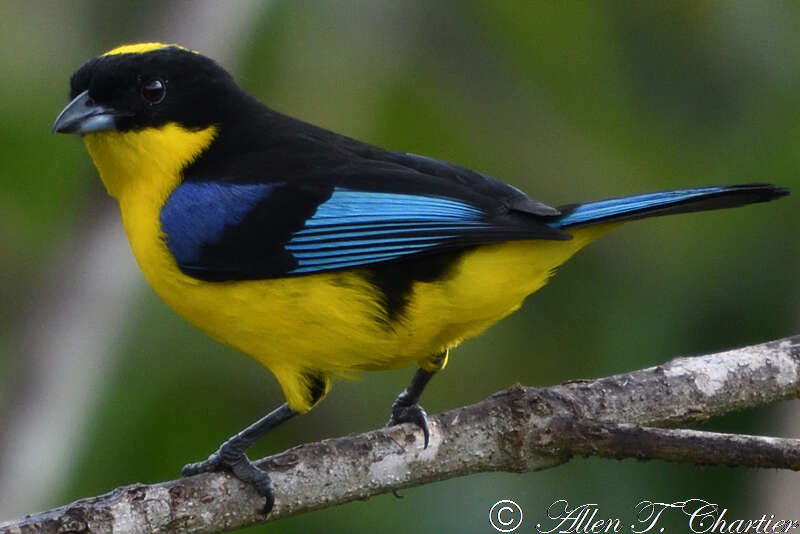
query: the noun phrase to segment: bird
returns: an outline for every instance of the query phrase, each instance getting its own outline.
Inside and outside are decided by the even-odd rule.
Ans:
[[[54,122],[53,132],[79,134],[109,194],[117,200],[128,240],[142,273],[157,294],[180,315],[214,339],[254,358],[275,374],[286,402],[220,445],[207,459],[184,466],[183,475],[225,470],[254,487],[264,498],[266,514],[275,502],[270,476],[247,459],[246,450],[273,428],[317,405],[328,394],[333,379],[351,377],[360,372],[417,366],[410,384],[393,401],[388,424],[412,423],[421,431],[423,448],[430,439],[428,417],[419,400],[430,379],[447,365],[451,349],[517,310],[525,298],[542,287],[558,267],[583,247],[624,223],[650,217],[732,207],[768,201],[790,194],[788,189],[765,183],[709,186],[632,195],[554,207],[533,199],[517,188],[482,173],[443,160],[379,148],[274,111],[241,88],[221,65],[196,51],[174,44],[147,42],[121,45],[84,63],[70,78],[70,101]]]

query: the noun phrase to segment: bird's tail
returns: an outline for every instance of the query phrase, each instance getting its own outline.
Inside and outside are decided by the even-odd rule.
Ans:
[[[578,204],[572,204],[558,207],[561,214],[553,218],[549,225],[556,228],[573,228],[603,222],[619,222],[656,216],[735,207],[752,203],[769,201],[790,194],[788,189],[768,184],[746,184],[727,186],[713,186],[643,194]]]

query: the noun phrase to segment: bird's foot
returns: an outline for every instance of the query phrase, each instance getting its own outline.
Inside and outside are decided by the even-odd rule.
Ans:
[[[411,423],[416,425],[422,429],[424,437],[424,449],[428,446],[430,434],[427,413],[418,403],[405,403],[402,395],[393,403],[391,416],[386,426],[392,426],[404,423]]]
[[[199,462],[188,464],[182,468],[182,476],[189,476],[209,472],[227,471],[240,480],[250,485],[262,496],[266,499],[263,511],[266,516],[272,510],[274,503],[274,495],[269,474],[256,466],[249,460],[244,452],[227,447],[227,443],[221,446],[219,450],[211,454],[208,459]]]

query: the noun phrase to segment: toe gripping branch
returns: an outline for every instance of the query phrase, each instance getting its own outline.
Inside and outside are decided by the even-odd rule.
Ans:
[[[392,405],[392,409],[391,416],[386,426],[392,426],[403,423],[411,423],[416,425],[422,429],[424,437],[424,448],[428,448],[430,433],[426,411],[419,404],[420,398],[426,386],[435,373],[420,368],[415,374],[409,386],[402,392],[398,396]]]
[[[266,499],[264,513],[268,515],[274,504],[274,495],[269,474],[254,465],[245,454],[246,450],[267,433],[279,425],[297,414],[285,403],[226,441],[213,453],[206,460],[186,465],[182,471],[182,476],[189,476],[201,473],[225,470],[231,473],[240,480],[254,487]]]

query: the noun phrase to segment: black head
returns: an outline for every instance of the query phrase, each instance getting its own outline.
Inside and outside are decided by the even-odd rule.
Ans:
[[[105,130],[132,131],[161,126],[168,123],[177,123],[188,129],[200,129],[220,122],[229,113],[231,104],[242,99],[236,94],[241,91],[227,72],[212,60],[197,53],[175,45],[164,45],[157,42],[123,46],[88,61],[75,72],[71,78],[70,103],[60,114],[53,128],[56,132],[81,134]]]

